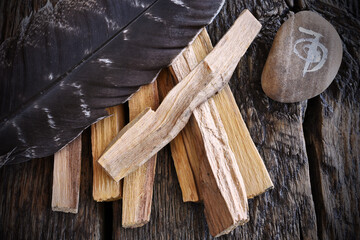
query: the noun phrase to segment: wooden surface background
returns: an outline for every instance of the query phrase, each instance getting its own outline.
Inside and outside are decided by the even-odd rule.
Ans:
[[[243,9],[248,8],[259,20],[263,25],[263,29],[240,62],[230,84],[244,119],[269,171],[275,186],[274,189],[249,201],[250,213],[250,222],[220,239],[359,239],[360,233],[360,80],[360,6],[358,0],[228,0],[219,15],[208,28],[214,45],[232,24]],[[121,224],[121,201],[110,203],[97,203],[92,200],[91,191],[92,178],[90,133],[87,129],[83,135],[83,157],[81,173],[81,194],[78,215],[51,212],[51,197],[53,157],[34,160],[27,163],[0,168],[0,239],[205,239],[211,239],[206,223],[201,204],[183,203],[174,167],[171,159],[169,147],[165,147],[158,155],[152,210],[151,222],[143,227],[136,229],[122,229]],[[333,24],[339,33],[344,45],[344,57],[339,73],[333,83],[323,94],[308,101],[295,104],[284,104],[275,102],[266,97],[262,91],[260,82],[262,69],[277,30],[291,12],[296,12],[305,9],[318,12]],[[0,43],[9,36],[14,36],[22,18],[45,4],[47,0],[0,0]]]

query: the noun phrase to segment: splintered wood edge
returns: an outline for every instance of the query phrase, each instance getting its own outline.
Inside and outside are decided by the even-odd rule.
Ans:
[[[103,154],[99,159],[98,162],[105,170],[109,175],[111,177],[117,182],[121,180],[124,177],[120,174],[116,175],[111,174],[111,169],[115,168],[113,167],[111,162],[109,163],[108,164],[108,159],[104,156],[114,145],[127,131],[133,127],[139,127],[141,130],[142,124],[142,123],[147,122],[147,119],[153,119],[153,117],[155,113],[149,106],[148,108],[144,109],[137,117],[125,126],[111,142],[105,150]]]
[[[246,189],[234,155],[229,144],[229,140],[213,98],[209,98],[208,100],[197,107],[193,112],[203,140],[206,156],[200,160],[201,166],[201,183],[200,190],[205,206],[205,214],[211,234],[219,236],[230,231],[242,223],[248,222],[248,209]],[[206,56],[206,51],[199,37],[193,42],[193,46],[188,47],[172,66],[172,71],[176,79],[181,82],[183,78],[193,70],[201,60],[201,55]]]
[[[210,99],[207,105],[203,104],[194,111],[194,115],[198,120],[205,144],[208,158],[203,161],[201,166],[201,177],[203,185],[201,188],[205,209],[205,214],[211,234],[214,236],[227,232],[236,227],[240,224],[248,221],[248,205],[245,185],[234,155],[229,145],[227,135],[214,102]]]
[[[137,120],[145,126],[139,126],[127,127],[128,131],[124,133],[122,138],[121,138],[105,152],[99,162],[115,180],[119,180],[137,168],[174,138],[185,125],[191,115],[191,112],[199,105],[222,88],[229,80],[241,57],[249,46],[261,28],[261,24],[252,15],[249,11],[244,11],[234,24],[219,42],[212,52],[182,81],[171,91],[160,106],[157,111],[146,115],[147,120],[141,119]],[[154,129],[145,133],[145,127]]]
[[[78,209],[80,188],[81,162],[81,148],[82,146],[81,135],[76,138],[70,143],[54,155],[54,166],[53,175],[52,196],[51,205],[53,211],[58,211],[70,213],[77,213]]]
[[[52,211],[62,212],[66,213],[70,213],[77,214],[78,212],[78,208],[74,208],[64,207],[53,206],[52,209]]]
[[[190,119],[188,124],[185,127],[170,143],[171,153],[178,179],[182,195],[183,202],[197,202],[200,200],[198,192],[198,187],[196,183],[192,167],[190,162],[198,161],[199,154],[192,154],[193,149],[189,149],[187,145],[191,148],[195,148],[195,144],[186,143],[187,139],[183,136],[185,130],[189,128],[191,119]],[[161,70],[157,79],[158,83],[159,95],[162,100],[175,85],[173,77],[168,68]],[[196,159],[191,159],[195,157]],[[201,144],[199,140],[199,144]],[[176,62],[177,60],[173,61]]]
[[[265,192],[274,187],[265,165],[253,141],[242,117],[228,83],[220,92],[207,101],[214,100],[219,111],[221,118],[224,122],[224,126],[229,138],[230,146],[234,152],[241,172],[243,176],[247,192],[247,197],[252,198]],[[183,68],[192,65],[196,64],[202,60],[213,48],[210,38],[205,28],[202,31],[190,46],[179,56],[174,60],[170,70],[176,79],[180,79],[187,74],[187,71],[183,71]],[[171,142],[172,152],[176,154],[174,144],[185,144],[174,140]],[[176,166],[176,161],[174,158],[175,167],[176,171],[180,170],[181,166]],[[179,136],[189,127],[189,123],[188,123]],[[178,175],[180,186],[182,188],[181,176]],[[182,156],[187,158],[189,156]],[[231,115],[228,110],[232,113]]]
[[[156,154],[150,159],[136,170],[128,175],[124,179],[122,217],[122,225],[127,228],[134,227],[139,227],[150,221],[151,207],[152,203],[153,191],[156,163]],[[139,91],[133,95],[129,102],[129,110],[130,120],[136,117],[143,110],[147,107],[152,107],[155,111],[159,104],[159,99],[157,87],[157,79],[154,82],[141,87]]]
[[[262,159],[254,143],[238,108],[234,97],[229,86],[227,86],[214,97],[215,102],[220,112],[225,111],[220,115],[223,121],[226,130],[229,136],[231,136],[234,141],[230,141],[231,147],[239,157],[242,152],[243,158],[237,157],[239,167],[241,172],[244,171],[243,175],[247,188],[248,198],[252,198],[261,194],[274,187],[273,183]],[[227,109],[231,109],[233,111],[227,111]],[[223,101],[223,99],[227,99],[227,101]]]
[[[107,118],[103,119],[96,123],[91,126],[91,141],[93,161],[93,180],[92,195],[94,200],[98,202],[109,201],[114,201],[122,198],[122,182],[115,182],[107,173],[98,163],[97,161],[108,144],[112,140],[125,124],[124,105],[119,105],[112,107],[106,109],[109,115]]]
[[[232,93],[228,84],[220,92],[212,97],[216,104],[228,136],[231,148],[235,154],[240,170],[243,176],[247,192],[247,197],[252,198],[274,187],[265,165],[251,137]],[[206,29],[203,30],[198,37],[188,49],[183,52],[185,53],[189,52],[190,48],[192,47],[199,62],[213,49],[211,41]],[[174,63],[176,63],[184,59],[180,58]],[[173,74],[178,69],[172,69]]]

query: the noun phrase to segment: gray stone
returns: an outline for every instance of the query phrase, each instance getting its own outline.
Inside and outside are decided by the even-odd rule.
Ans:
[[[343,52],[341,39],[335,29],[331,24],[318,14],[310,11],[302,11],[289,18],[281,27],[276,35],[262,74],[262,87],[267,96],[277,101],[291,103],[305,100],[313,97],[321,93],[328,87],[335,77],[340,67]]]

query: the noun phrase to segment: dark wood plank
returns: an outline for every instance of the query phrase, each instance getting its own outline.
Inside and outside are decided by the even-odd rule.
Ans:
[[[36,159],[30,162],[22,164],[6,166],[0,169],[0,239],[100,239],[103,233],[103,204],[97,204],[92,200],[91,193],[92,187],[91,158],[89,137],[90,135],[87,130],[83,137],[83,148],[81,172],[81,179],[79,209],[78,214],[74,214],[54,212],[51,209],[52,182],[53,168],[53,158]]]
[[[340,34],[344,45],[343,61],[338,75],[327,91],[315,98],[309,101],[308,108],[306,113],[307,117],[304,126],[310,164],[313,193],[316,210],[319,235],[320,239],[358,239],[360,234],[360,147],[360,88],[359,84],[360,74],[360,18],[358,1],[341,1],[336,4],[332,1],[319,1],[310,6],[316,11],[322,14],[325,18],[329,19]],[[340,7],[341,3],[351,9],[352,15]],[[351,8],[357,5],[357,9]]]
[[[315,210],[311,190],[309,171],[309,166],[302,127],[306,103],[290,104],[284,104],[273,101],[266,97],[261,88],[260,80],[263,66],[277,30],[284,21],[290,8],[283,2],[268,1],[262,5],[256,2],[238,1],[228,1],[220,16],[209,28],[213,42],[218,41],[244,7],[249,8],[262,23],[263,28],[260,34],[240,62],[236,73],[231,81],[230,85],[252,137],[260,152],[269,171],[271,178],[274,183],[274,189],[254,199],[249,201],[250,222],[236,229],[232,236],[229,235],[221,239],[230,239],[235,236],[247,239],[316,239],[317,234]]]
[[[214,44],[222,37],[244,8],[248,8],[263,23],[263,30],[240,63],[230,85],[245,121],[274,182],[274,189],[249,201],[250,221],[222,239],[357,239],[360,233],[360,149],[360,92],[359,88],[360,38],[359,0],[286,0],[281,1],[263,0],[256,1],[228,0],[219,15],[208,29]],[[53,163],[51,158],[36,160],[28,163],[0,168],[0,239],[56,239],[60,238],[73,239],[107,239],[111,236],[116,239],[211,239],[207,227],[201,204],[183,203],[180,190],[168,147],[159,153],[154,188],[151,221],[142,228],[134,229],[121,229],[121,201],[115,202],[112,208],[107,205],[95,203],[91,198],[91,153],[89,149],[89,134],[85,134],[84,141],[80,203],[78,215],[51,212],[51,184]],[[298,11],[302,9],[310,9],[318,12],[331,21],[339,33],[344,43],[344,60],[338,76],[328,90],[320,96],[309,101],[296,104],[281,104],[268,99],[262,91],[260,81],[261,72],[277,30],[287,17],[290,11]],[[21,10],[20,1],[0,1],[0,9],[12,9],[6,16],[0,16],[1,37],[10,36],[20,21],[6,20],[6,31],[3,18],[16,19],[24,16],[19,14],[14,18],[13,14],[17,12],[29,13],[29,10]],[[32,9],[35,5],[46,1],[29,0],[22,4]]]

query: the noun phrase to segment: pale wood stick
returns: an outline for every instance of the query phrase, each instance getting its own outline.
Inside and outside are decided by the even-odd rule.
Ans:
[[[81,162],[81,135],[74,140],[54,155],[53,187],[52,190],[52,210],[70,213],[77,213],[78,211],[79,196],[80,186]]]
[[[214,101],[219,110],[220,116],[224,125],[225,129],[230,140],[230,145],[236,157],[238,166],[243,177],[248,198],[252,198],[263,193],[267,190],[273,188],[273,184],[265,165],[254,143],[238,108],[235,100],[229,86],[226,86],[220,93],[214,96]]]
[[[104,201],[113,201],[122,198],[122,182],[117,182],[112,179],[104,170],[98,163],[97,161],[107,146],[125,124],[125,120],[124,105],[118,105],[107,109],[110,116],[106,118],[99,121],[91,126],[91,142],[92,146],[93,166],[93,196],[94,200],[99,202]]]
[[[201,193],[205,208],[204,209],[207,222],[211,235],[216,237],[228,233],[238,226],[248,221],[248,208],[247,195],[245,190],[245,186],[234,155],[229,145],[228,139],[223,125],[216,107],[214,101],[210,99],[207,104],[203,104],[194,111],[195,118],[202,121],[198,121],[200,130],[202,134],[207,155],[207,160],[201,162],[200,168],[201,178]]]
[[[188,156],[189,156],[189,160],[195,181],[198,195],[200,201],[202,200],[201,191],[200,165],[201,162],[207,158],[205,149],[204,144],[200,130],[194,115],[191,115],[190,119],[186,125],[182,130],[180,134],[182,135]]]
[[[260,155],[252,139],[239,110],[234,97],[228,84],[222,90],[212,98],[216,105],[229,140],[230,146],[235,155],[240,171],[243,177],[248,198],[251,198],[260,194],[273,187],[273,185],[268,172]],[[181,79],[189,73],[189,69],[191,70],[210,53],[213,48],[211,41],[206,29],[204,29],[195,40],[183,53],[183,54],[174,61],[171,68],[172,72]]]
[[[122,215],[122,227],[129,228],[140,227],[149,222],[150,218],[152,198],[153,194],[153,187],[156,163],[156,154],[148,160],[148,161],[133,172],[124,178],[123,198]],[[155,111],[159,104],[159,100],[157,87],[157,83],[155,80],[153,83],[141,87],[139,91],[133,95],[129,102],[129,110],[130,120],[132,120],[147,107],[151,107]]]
[[[205,156],[205,152],[200,131],[193,131],[191,122],[196,122],[193,116],[189,119],[189,122],[185,127],[170,143],[171,152],[179,183],[182,193],[183,202],[198,202],[199,198],[198,189],[196,184],[194,175],[196,175],[199,183],[200,179],[199,166],[200,158]],[[171,89],[176,85],[172,76],[168,68],[161,71],[158,77],[158,87],[160,100],[162,101]]]
[[[114,179],[118,181],[136,169],[144,163],[175,137],[185,125],[189,119],[193,110],[222,88],[229,80],[238,62],[261,28],[261,24],[253,17],[249,11],[244,11],[228,32],[219,42],[212,52],[182,81],[174,87],[172,91],[168,94],[156,112],[149,110],[144,111],[139,118],[136,119],[121,131],[108,148],[99,160],[99,162]]]
[[[205,208],[205,213],[210,232],[214,236],[219,236],[229,232],[239,225],[248,221],[248,210],[247,197],[244,184],[235,156],[230,147],[228,137],[223,125],[217,108],[213,99],[209,99],[197,107],[193,112],[201,133],[205,148],[206,156],[200,163],[201,184],[200,189]],[[202,46],[201,35],[183,52],[184,53],[172,63],[171,68],[175,78],[180,82],[185,77],[196,67],[200,60],[197,59],[198,55],[205,55]]]

